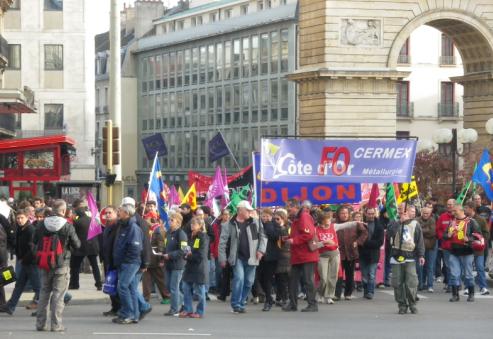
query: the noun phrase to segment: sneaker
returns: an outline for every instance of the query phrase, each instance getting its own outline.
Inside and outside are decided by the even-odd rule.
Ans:
[[[344,296],[344,299],[347,300],[352,300],[353,298],[353,296],[351,295],[347,295],[349,296]]]
[[[434,292],[433,288],[429,287],[431,288],[428,288],[427,292],[428,290],[428,293],[433,293]]]
[[[171,309],[163,315],[168,316],[178,316],[180,312],[175,311]]]
[[[331,298],[326,298],[325,300],[326,304],[334,304],[334,300]]]
[[[191,313],[190,315],[189,313],[189,318],[198,319],[204,318],[203,317],[203,316],[197,313]]]
[[[292,305],[288,304],[282,308],[283,311],[288,312],[295,312],[297,311],[297,307],[296,307]]]
[[[259,297],[253,297],[252,299],[252,303],[256,305],[257,304],[259,303]]]
[[[129,318],[123,318],[117,317],[113,319],[112,318],[112,322],[118,324],[132,324],[133,322],[133,320]]]
[[[470,293],[469,292],[466,288],[463,293],[464,296],[466,296]]]
[[[117,312],[114,311],[114,310],[111,310],[103,312],[103,316],[107,316],[105,317],[112,316],[117,316]]]
[[[170,299],[168,298],[163,298],[160,303],[160,304],[165,305],[169,305],[170,303]]]
[[[147,310],[140,312],[139,320],[143,320],[147,314],[148,314],[152,311],[152,307],[149,307]]]
[[[63,326],[58,326],[60,327],[51,328],[51,332],[65,332],[66,330],[67,329]]]
[[[316,306],[307,306],[307,307],[302,309],[301,312],[318,312],[318,307]]]
[[[438,283],[442,282],[442,278],[440,277],[438,277],[434,280]]]
[[[230,311],[234,314],[238,314],[242,313],[240,308],[234,308]]]
[[[3,304],[5,305],[0,306],[0,313],[6,313],[10,315],[13,315],[14,311],[13,310],[9,308],[7,304]]]
[[[480,295],[489,295],[490,293],[488,289],[484,288],[483,287],[480,291]]]
[[[299,298],[297,299],[304,299],[306,297],[304,293],[300,292],[297,297]]]
[[[187,318],[192,314],[184,311],[182,312],[180,312],[178,316],[180,318]]]
[[[417,314],[418,313],[418,309],[414,306],[410,306],[409,308],[411,313],[413,314]]]

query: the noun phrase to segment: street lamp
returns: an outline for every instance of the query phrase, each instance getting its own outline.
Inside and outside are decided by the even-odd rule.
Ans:
[[[457,168],[456,164],[457,158],[469,153],[471,148],[471,144],[478,140],[478,134],[476,130],[472,129],[463,129],[458,134],[456,128],[451,129],[443,128],[435,131],[433,135],[433,141],[439,145],[439,149],[438,150],[439,154],[446,156],[452,156],[452,194],[455,194],[456,188],[456,182]],[[459,152],[458,147],[459,141],[463,146],[462,152]],[[493,130],[493,120],[491,123],[491,127]]]

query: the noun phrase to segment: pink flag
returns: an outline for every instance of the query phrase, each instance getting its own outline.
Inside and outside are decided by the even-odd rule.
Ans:
[[[178,192],[177,191],[175,186],[173,185],[171,185],[171,187],[169,191],[168,200],[168,204],[171,205],[180,205],[181,203]]]
[[[374,183],[372,186],[370,195],[369,199],[368,204],[367,203],[368,208],[376,208],[377,206],[377,200],[379,196],[380,193],[379,188],[377,183]]]
[[[221,200],[221,208],[223,209],[229,204],[230,200],[228,183],[226,170],[226,166],[224,169],[224,175],[223,179],[224,189],[223,196]]]
[[[88,232],[87,240],[89,240],[93,238],[102,233],[102,229],[101,226],[99,222],[99,213],[96,202],[93,195],[91,191],[88,191],[87,195],[87,199],[88,205],[91,215],[91,220]]]
[[[218,166],[217,166],[215,174],[213,178],[212,184],[210,186],[206,196],[205,205],[211,207],[212,209],[213,205],[213,201],[216,197],[223,196],[224,194],[224,187],[223,179],[220,167]]]

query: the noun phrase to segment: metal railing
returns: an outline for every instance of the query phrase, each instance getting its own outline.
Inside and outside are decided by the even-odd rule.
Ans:
[[[459,104],[458,102],[448,103],[441,103],[441,102],[437,104],[437,109],[438,117],[441,118],[458,118],[459,116]]]
[[[412,118],[414,114],[414,102],[403,102],[401,103],[397,103],[396,108],[396,114],[398,118]]]
[[[442,65],[456,65],[456,57],[454,56],[440,56],[439,59],[439,64]]]

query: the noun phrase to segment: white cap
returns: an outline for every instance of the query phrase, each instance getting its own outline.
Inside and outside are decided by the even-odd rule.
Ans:
[[[251,206],[250,202],[246,201],[247,200],[243,200],[238,203],[237,208],[244,208],[250,211],[252,211],[255,209]]]
[[[124,197],[122,200],[121,205],[131,205],[135,207],[135,200],[131,197]]]

